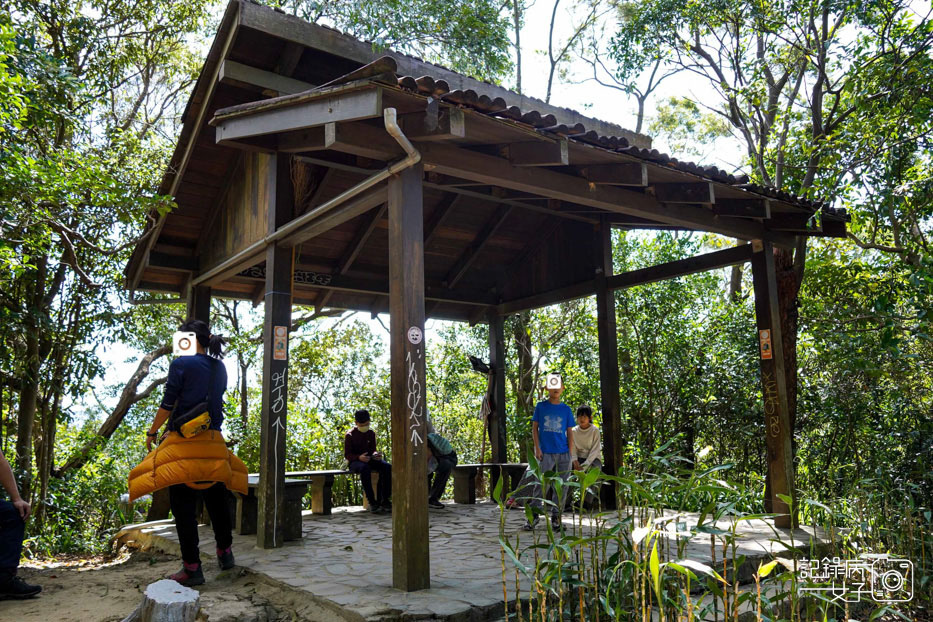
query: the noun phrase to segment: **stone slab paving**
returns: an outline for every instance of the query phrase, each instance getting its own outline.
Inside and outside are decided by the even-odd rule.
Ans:
[[[303,514],[303,540],[286,543],[281,549],[257,549],[254,536],[234,536],[233,547],[238,565],[304,592],[340,612],[342,618],[383,622],[391,620],[447,620],[461,622],[501,619],[503,612],[502,554],[499,539],[499,508],[490,502],[473,505],[448,504],[444,510],[430,510],[431,589],[407,594],[392,588],[392,567],[391,514],[374,515],[358,507],[336,508],[331,516]],[[749,557],[739,572],[750,576],[761,560],[772,555],[786,555],[786,547],[774,541],[776,535],[789,542],[790,530],[774,530],[766,520],[740,522],[737,554]],[[170,523],[160,522],[126,527],[122,532],[122,540],[135,540],[168,553],[179,554],[176,531]],[[534,534],[521,531],[525,513],[511,510],[505,516],[505,535],[514,541],[517,534],[523,548],[532,543],[532,537],[544,538],[543,521]],[[701,535],[687,544],[686,557],[709,565],[712,561],[708,535]],[[825,533],[804,527],[793,532],[796,541],[826,546]],[[214,544],[210,528],[201,526],[201,548],[205,562],[214,563]],[[516,571],[507,561],[508,598],[516,598]],[[687,513],[675,522],[696,524],[697,515]],[[528,595],[529,583],[521,576],[520,594]],[[564,514],[565,529],[571,529],[571,514]],[[716,526],[727,530],[730,525],[722,520]],[[521,559],[528,560],[532,554],[529,550]],[[721,560],[721,547],[715,555]]]

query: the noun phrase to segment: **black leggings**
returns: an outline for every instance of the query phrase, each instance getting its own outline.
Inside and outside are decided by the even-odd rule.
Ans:
[[[171,509],[174,517],[183,561],[189,564],[200,563],[198,524],[196,513],[197,499],[199,494],[203,496],[204,504],[210,517],[217,549],[225,549],[232,545],[232,530],[227,503],[227,490],[223,483],[219,482],[204,490],[195,490],[184,484],[173,485],[169,487]]]

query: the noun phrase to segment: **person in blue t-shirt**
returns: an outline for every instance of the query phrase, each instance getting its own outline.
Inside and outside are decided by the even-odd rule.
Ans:
[[[536,457],[542,472],[554,471],[565,483],[569,477],[572,463],[571,449],[573,445],[573,428],[576,424],[572,409],[560,400],[564,387],[560,374],[549,374],[546,381],[547,399],[537,403],[532,420],[532,432]],[[553,491],[549,485],[545,491],[541,491],[541,483],[536,481],[533,485],[530,504],[534,507],[542,507],[544,496],[551,497]],[[557,530],[561,525],[561,516],[567,488],[562,487],[560,496],[552,510],[551,516],[552,526]],[[536,515],[533,522],[525,523],[524,530],[532,530],[540,517]]]

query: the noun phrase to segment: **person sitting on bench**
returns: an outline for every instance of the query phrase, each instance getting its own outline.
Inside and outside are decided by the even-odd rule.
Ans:
[[[370,413],[363,408],[354,412],[355,426],[345,434],[345,457],[349,464],[348,468],[351,472],[359,474],[364,491],[372,513],[384,513],[391,512],[391,465],[383,459],[382,453],[377,450],[376,434],[370,427]],[[378,494],[374,494],[371,475],[374,470],[379,474],[378,489]]]
[[[443,509],[446,507],[439,501],[444,492],[452,470],[457,463],[457,455],[449,441],[438,433],[428,433],[427,437],[428,457],[428,474],[429,491],[428,506],[435,509]]]
[[[587,405],[580,405],[576,411],[577,426],[573,427],[573,469],[577,471],[587,471],[592,468],[601,469],[602,465],[601,458],[601,436],[599,428],[592,421],[592,409]],[[591,490],[587,490],[584,499],[584,507],[594,507],[598,500]]]

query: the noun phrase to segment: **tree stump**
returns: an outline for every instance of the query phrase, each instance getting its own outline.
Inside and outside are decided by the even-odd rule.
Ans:
[[[194,622],[200,609],[199,602],[199,593],[172,580],[164,579],[151,584],[146,588],[143,601],[123,622]]]

